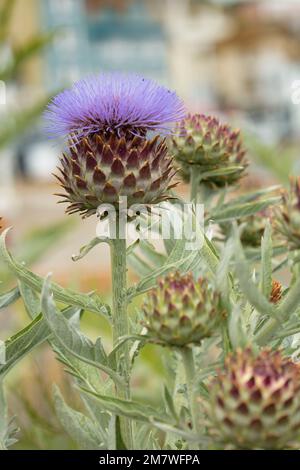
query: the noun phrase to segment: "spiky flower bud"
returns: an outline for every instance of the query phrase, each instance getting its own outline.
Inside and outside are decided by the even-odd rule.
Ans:
[[[277,235],[279,240],[287,245],[291,251],[300,249],[300,176],[294,179],[291,179],[289,191],[283,191],[282,196],[282,204],[274,209],[272,221],[275,235]]]
[[[86,216],[96,213],[99,205],[109,203],[114,205],[117,210],[121,197],[127,197],[127,204],[155,204],[168,198],[168,189],[172,188],[171,179],[174,174],[164,138],[154,137],[148,140],[147,131],[167,133],[169,124],[184,116],[183,104],[175,93],[139,76],[108,73],[82,80],[76,83],[72,88],[57,95],[49,106],[46,116],[50,124],[49,129],[53,134],[68,137],[69,149],[61,159],[59,181],[65,192],[63,202],[69,202],[67,212],[72,213],[77,211]]]
[[[255,449],[281,449],[291,445],[295,439],[299,439],[300,433],[300,367],[288,358],[284,358],[279,351],[274,352],[266,349],[257,354],[250,348],[243,350],[238,350],[226,357],[224,370],[219,372],[216,379],[211,384],[210,396],[209,415],[212,424],[220,438],[224,442],[230,443],[240,448]]]
[[[213,187],[216,186],[232,185],[238,181],[244,173],[248,163],[245,159],[245,151],[243,147],[239,131],[234,131],[227,125],[222,125],[219,120],[213,117],[200,114],[190,115],[178,124],[175,135],[172,139],[172,151],[180,167],[184,179],[189,181],[191,171],[196,171],[203,176],[201,182]],[[203,175],[205,174],[214,171],[214,175]]]
[[[206,279],[194,280],[192,274],[181,275],[178,271],[167,276],[158,282],[158,286],[150,292],[144,306],[144,311],[146,319],[145,326],[146,324],[149,336],[157,342],[174,346],[185,346],[192,343],[198,343],[203,339],[212,335],[216,330],[225,315],[220,305],[220,295],[211,288]]]

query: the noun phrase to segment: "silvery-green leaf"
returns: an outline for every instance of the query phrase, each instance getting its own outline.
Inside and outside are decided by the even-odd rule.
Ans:
[[[150,243],[150,242],[145,240],[141,240],[139,244],[139,248],[141,251],[144,257],[153,265],[158,267],[163,265],[165,261],[166,257],[166,256],[158,252],[157,248]]]
[[[243,313],[241,305],[236,305],[234,309],[230,313],[228,321],[228,331],[231,344],[234,349],[236,349],[239,347],[243,348],[247,346],[251,340],[248,335],[244,324],[243,317]]]
[[[102,302],[98,295],[93,294],[93,296],[86,294],[80,294],[69,289],[65,289],[54,283],[52,285],[53,293],[56,299],[57,300],[63,303],[67,303],[68,305],[77,306],[90,311],[103,314],[109,317],[110,309],[108,306]],[[0,256],[17,278],[29,286],[35,291],[40,293],[42,291],[43,283],[43,279],[39,276],[33,273],[20,263],[16,261],[8,251],[5,243],[7,234],[9,229],[6,229],[2,234],[0,240]]]
[[[108,434],[108,438],[107,448],[110,450],[127,450],[126,446],[123,439],[121,432],[120,420],[119,416],[115,415],[112,415],[110,419],[110,420],[107,433]]]
[[[105,443],[102,442],[98,430],[98,424],[85,415],[66,404],[57,386],[54,386],[53,392],[54,404],[57,416],[57,417],[63,428],[79,446],[83,450],[87,450],[100,449],[104,447]]]
[[[95,237],[95,238],[91,240],[88,244],[80,248],[80,250],[78,255],[73,255],[72,258],[73,261],[77,261],[80,260],[86,256],[93,248],[101,243],[110,243],[110,239],[106,237]]]
[[[34,318],[40,314],[41,310],[40,299],[37,293],[37,292],[30,288],[27,284],[22,281],[19,281],[19,288],[24,305],[27,312],[30,317],[30,318]]]
[[[170,415],[173,416],[174,420],[178,422],[178,418],[174,402],[173,398],[169,390],[165,384],[164,386],[164,400],[167,411],[168,410]]]
[[[257,331],[256,336],[256,340],[258,344],[263,345],[267,344],[277,332],[278,330],[283,331],[283,323],[296,312],[300,305],[300,278],[296,280],[296,281],[290,289],[288,293],[280,303],[277,308],[277,314],[275,318],[271,318],[263,324],[261,328]]]
[[[0,294],[0,309],[6,308],[7,307],[12,304],[17,300],[20,298],[20,294],[19,289],[20,288],[16,287],[7,292],[2,294]]]
[[[187,249],[187,239],[176,240],[176,242],[171,252],[167,258],[164,265],[153,271],[138,283],[135,287],[130,289],[128,293],[130,298],[145,292],[152,288],[156,285],[158,278],[163,276],[173,270],[178,270],[184,273],[190,271],[197,272],[198,268],[204,264],[208,267],[211,272],[215,274],[218,263],[218,258],[215,252],[215,250],[211,242],[205,237],[204,238],[203,245],[198,249]]]
[[[229,175],[236,172],[237,171],[241,170],[241,172],[244,168],[244,167],[236,165],[234,166],[207,171],[199,175],[199,182],[207,178],[212,178],[212,177]]]
[[[136,274],[141,277],[144,277],[150,274],[154,268],[150,265],[143,259],[139,253],[133,252],[129,255],[128,260],[128,262],[129,266],[133,269]]]
[[[247,260],[253,262],[260,261],[261,259],[261,247],[244,247],[244,253]],[[273,249],[273,258],[278,257],[276,256],[286,255],[288,252],[287,246],[279,245],[281,246],[274,246]],[[287,262],[286,258],[279,266],[273,270],[273,271],[281,269]]]
[[[5,341],[5,363],[0,365],[0,377],[4,377],[16,364],[36,347],[50,338],[52,333],[47,323],[40,313],[32,322],[16,334]],[[74,307],[70,307],[65,309],[61,312],[61,316],[65,316],[67,318],[71,318],[79,309]]]
[[[134,357],[136,354],[136,350],[138,350],[150,339],[146,335],[142,335],[135,334],[131,335],[127,335],[119,338],[119,340],[115,345],[111,352],[109,353],[108,358],[108,362],[111,367],[116,367],[116,363],[118,355],[117,354],[119,351],[123,346],[123,345],[129,341],[131,341],[138,344],[134,344],[134,349],[130,348],[129,354],[131,359],[131,362],[133,362]]]
[[[203,439],[202,438],[201,436],[201,440],[197,435],[193,433],[175,426],[164,422],[158,419],[151,418],[150,420],[151,424],[161,430],[168,433],[172,433],[180,437],[189,442],[198,442]]]
[[[191,253],[188,258],[182,258],[176,261],[170,262],[171,263],[166,262],[166,264],[159,268],[155,270],[149,275],[143,279],[133,288],[129,289],[129,298],[136,296],[148,291],[156,285],[158,278],[164,276],[169,272],[173,270],[181,270],[182,266],[188,262],[191,263],[195,258],[195,253]]]
[[[63,348],[78,359],[83,361],[101,370],[106,373],[117,383],[123,382],[120,376],[108,366],[108,360],[99,337],[94,344],[87,336],[78,330],[61,315],[60,315],[55,306],[51,292],[49,278],[47,278],[44,283],[41,302],[43,315],[49,326],[55,338]]]
[[[110,396],[106,396],[98,394],[84,388],[81,388],[82,392],[90,395],[102,404],[103,408],[112,413],[118,415],[127,417],[136,420],[150,423],[152,418],[162,421],[166,420],[166,422],[173,421],[173,419],[164,414],[161,410],[157,410],[145,404],[146,405],[130,400],[125,400],[118,398]]]
[[[13,419],[9,419],[8,407],[4,389],[3,381],[4,380],[0,379],[0,450],[6,450],[15,443],[17,442],[16,435],[19,430],[16,426],[14,422],[14,417]]]
[[[3,381],[1,378],[0,383],[0,450],[6,450],[7,448],[6,441],[8,430],[8,411],[6,399],[3,385]]]
[[[220,261],[218,265],[216,276],[216,287],[219,292],[221,292],[225,299],[229,297],[229,271],[230,263],[235,253],[235,247],[234,240],[231,236],[226,242],[224,248]]]
[[[242,204],[234,204],[228,203],[223,206],[219,207],[217,211],[211,211],[209,214],[209,219],[215,222],[221,222],[230,221],[252,215],[263,210],[272,205],[277,204],[281,201],[281,197],[274,197],[264,200],[251,202],[247,202]]]
[[[157,430],[153,429],[150,425],[140,422],[136,422],[135,446],[136,450],[161,450],[162,447],[159,441],[159,436]]]
[[[269,221],[267,221],[261,245],[261,288],[263,295],[267,298],[269,298],[271,293],[272,287],[272,258],[273,252],[272,248],[271,227]]]
[[[278,307],[278,315],[280,319],[285,320],[295,312],[300,305],[300,278],[298,278],[289,290],[288,292],[280,303]]]
[[[231,200],[234,205],[236,200],[239,203],[251,202],[256,200],[262,196],[264,196],[273,193],[278,195],[278,191],[282,188],[280,185],[274,185],[269,187],[264,188],[254,191],[247,192],[244,194],[238,194],[238,198]]]

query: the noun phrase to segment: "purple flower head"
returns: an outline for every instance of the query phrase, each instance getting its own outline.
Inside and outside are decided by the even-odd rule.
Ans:
[[[170,132],[170,124],[184,118],[185,112],[183,101],[173,92],[151,80],[138,75],[113,72],[88,77],[77,82],[71,88],[60,93],[51,101],[45,114],[48,124],[47,128],[51,135],[63,137],[74,134],[81,138],[98,132],[114,132],[120,135],[127,133],[145,135],[147,131]]]

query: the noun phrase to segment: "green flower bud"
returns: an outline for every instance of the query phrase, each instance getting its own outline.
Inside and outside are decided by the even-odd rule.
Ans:
[[[185,346],[192,343],[200,343],[202,339],[211,336],[216,330],[223,318],[224,312],[220,306],[220,295],[211,288],[205,279],[194,280],[192,274],[181,275],[180,273],[176,272],[166,276],[165,278],[159,281],[158,286],[149,293],[144,308],[148,333],[153,340],[157,342],[174,346]]]

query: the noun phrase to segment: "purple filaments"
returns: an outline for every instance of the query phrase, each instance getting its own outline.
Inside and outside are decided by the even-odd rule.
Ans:
[[[45,116],[48,122],[47,129],[52,136],[64,138],[72,134],[80,138],[99,132],[113,132],[119,135],[126,133],[145,135],[147,131],[156,131],[162,133],[170,133],[170,124],[177,122],[185,117],[185,110],[183,102],[175,92],[169,90],[153,81],[134,74],[116,73],[104,73],[86,78],[77,82],[70,88],[57,95],[48,106]]]

